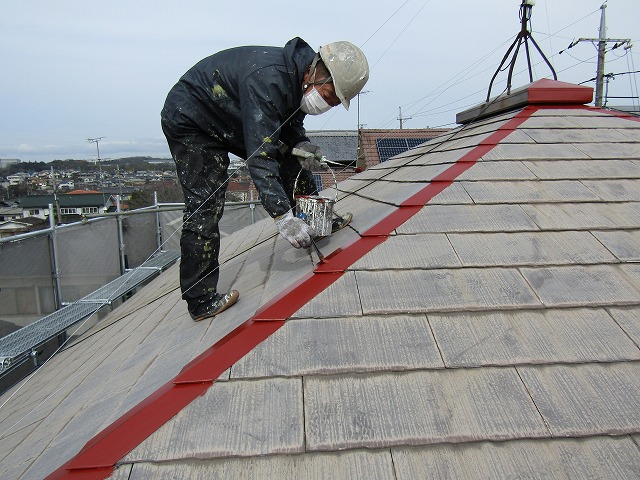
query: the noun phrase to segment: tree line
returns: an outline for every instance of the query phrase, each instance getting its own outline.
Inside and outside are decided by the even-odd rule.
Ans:
[[[63,171],[70,170],[82,172],[87,172],[94,171],[97,167],[96,161],[67,159],[65,160],[54,160],[50,162],[22,162],[10,164],[0,169],[0,176],[7,176],[22,172],[25,173],[35,173],[47,170],[48,172],[52,167],[58,171]],[[104,170],[114,170],[118,167],[122,170],[133,172],[138,171],[165,169],[171,169],[175,168],[172,159],[164,159],[148,157],[129,157],[125,158],[112,160],[100,160],[100,167]],[[162,160],[163,163],[154,163]]]

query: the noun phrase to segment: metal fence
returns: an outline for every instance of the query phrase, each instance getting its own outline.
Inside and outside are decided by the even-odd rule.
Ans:
[[[66,305],[75,302],[127,272],[141,265],[158,251],[179,250],[179,240],[182,222],[182,204],[157,204],[152,207],[111,214],[68,225],[55,225],[51,223],[48,229],[0,239],[0,338],[5,336]],[[226,235],[268,216],[261,205],[253,202],[227,203],[220,225],[221,231]]]

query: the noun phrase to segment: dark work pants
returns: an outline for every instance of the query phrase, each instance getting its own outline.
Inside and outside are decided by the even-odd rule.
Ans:
[[[220,245],[219,221],[223,214],[225,194],[227,186],[227,170],[229,163],[228,153],[209,136],[196,130],[170,124],[163,120],[162,125],[172,156],[176,164],[177,175],[182,187],[185,204],[181,240],[180,282],[183,299],[187,301],[189,310],[193,312],[199,305],[211,302],[215,298],[219,272],[218,258]]]
[[[227,150],[219,145],[213,138],[196,128],[183,123],[174,123],[163,118],[162,127],[176,166],[178,178],[181,184],[185,202],[181,240],[180,282],[183,299],[187,301],[189,311],[194,312],[199,305],[210,303],[216,295],[219,272],[220,233],[218,224],[223,214],[225,195],[227,186],[229,158]],[[296,177],[300,171],[295,193],[304,194],[316,194],[316,186],[310,171],[301,170],[299,163],[293,156],[278,158],[280,176],[291,205],[293,205],[293,189]]]

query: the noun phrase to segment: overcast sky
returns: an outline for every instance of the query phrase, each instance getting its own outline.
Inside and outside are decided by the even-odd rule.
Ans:
[[[159,124],[159,114],[168,90],[191,65],[216,51],[240,45],[282,45],[297,35],[314,47],[337,40],[348,40],[362,47],[370,61],[371,75],[363,93],[348,112],[340,106],[318,117],[307,116],[307,130],[356,129],[358,122],[368,128],[399,128],[399,106],[407,129],[454,125],[456,113],[484,101],[492,75],[520,29],[519,8],[522,0],[400,0],[389,2],[326,0],[319,2],[247,0],[108,0],[24,0],[0,2],[0,99],[0,158],[18,158],[24,161],[46,161],[69,158],[95,160],[97,146],[86,139],[104,137],[99,143],[101,158],[118,158],[135,155],[170,157]],[[559,55],[574,39],[597,37],[603,0],[537,0],[532,16],[533,36],[555,67],[559,80],[580,84],[596,75],[596,47],[585,41]],[[606,7],[608,38],[629,38],[639,44],[626,52],[622,47],[607,53],[606,73],[620,73],[609,85],[609,96],[637,96],[638,75],[621,75],[626,72],[640,70],[639,0],[609,0]],[[519,54],[513,88],[528,83],[524,51]],[[531,46],[535,79],[551,76],[551,72]],[[494,83],[492,96],[506,88],[506,76],[501,74]],[[632,100],[610,99],[609,104],[632,104]]]

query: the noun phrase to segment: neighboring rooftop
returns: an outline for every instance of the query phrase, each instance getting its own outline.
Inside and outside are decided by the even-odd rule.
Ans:
[[[105,193],[83,193],[75,192],[67,194],[58,194],[57,197],[58,202],[61,207],[105,206],[108,202],[115,203],[111,194]],[[32,195],[19,198],[19,206],[24,209],[37,207],[44,208],[51,204],[55,204],[55,200],[53,195]]]
[[[405,151],[451,130],[449,129],[401,129],[395,130],[373,129],[363,129],[361,132],[361,140],[364,158],[366,159],[366,166],[371,167],[387,160],[397,154]]]
[[[358,154],[358,131],[308,131],[307,134],[312,143],[319,146],[326,157],[332,161],[341,163],[347,165],[355,166],[355,162]]]
[[[236,288],[242,292],[239,303],[212,321],[192,322],[180,297],[177,266],[172,267],[41,368],[35,376],[0,397],[0,474],[5,478],[165,478],[297,478],[367,479],[578,478],[638,479],[640,471],[640,121],[627,115],[586,106],[549,103],[523,105],[465,125],[342,182],[336,212],[355,214],[351,226],[318,243],[327,260],[320,265],[315,254],[289,246],[268,218],[222,239],[220,289]],[[527,86],[528,96],[556,89],[547,81]]]

